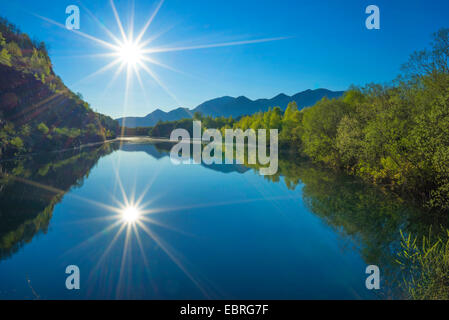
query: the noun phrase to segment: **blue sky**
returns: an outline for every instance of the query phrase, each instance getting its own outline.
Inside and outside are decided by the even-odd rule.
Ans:
[[[65,8],[74,3],[81,8],[81,32],[112,42],[108,35],[90,16],[78,0],[28,0],[14,1],[0,0],[0,15],[6,17],[23,31],[48,43],[55,71],[73,91],[80,92],[95,110],[116,117],[126,115],[143,116],[158,108],[166,111],[180,106],[192,108],[206,100],[224,95],[237,96],[244,95],[252,99],[272,97],[282,92],[290,95],[306,89],[323,88],[342,91],[352,84],[361,85],[372,82],[384,83],[393,79],[400,71],[400,67],[414,50],[423,49],[428,45],[432,33],[443,27],[449,27],[449,0],[417,1],[393,0],[328,0],[324,1],[310,0],[166,0],[143,39],[162,34],[150,45],[156,47],[175,47],[279,37],[290,37],[284,40],[235,46],[211,48],[197,50],[155,53],[150,57],[179,71],[175,72],[156,65],[148,65],[172,94],[168,94],[152,77],[141,72],[144,91],[134,76],[131,81],[127,106],[124,110],[126,75],[123,71],[109,87],[115,68],[89,79],[84,78],[111,62],[111,58],[88,56],[111,51],[99,44],[38,18],[36,14],[64,24],[66,19]],[[81,2],[115,35],[121,35],[108,0],[85,0]],[[135,30],[140,30],[154,11],[159,1],[135,0]],[[378,5],[381,15],[381,30],[367,30],[365,26],[365,8],[371,4]],[[129,27],[133,1],[114,0],[126,31]]]

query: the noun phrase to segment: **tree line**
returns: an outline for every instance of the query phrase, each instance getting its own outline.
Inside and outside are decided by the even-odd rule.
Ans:
[[[205,117],[198,113],[194,115],[194,120],[201,120],[203,129],[211,128],[230,129],[279,129],[279,143],[281,150],[293,152],[330,167],[342,170],[400,193],[409,194],[426,208],[446,212],[449,208],[449,29],[443,29],[434,34],[430,48],[413,53],[403,67],[400,75],[388,85],[370,84],[364,87],[351,87],[341,98],[333,99],[324,98],[313,106],[299,110],[295,102],[291,102],[285,111],[278,107],[262,112],[236,119],[221,117],[217,118]],[[180,127],[191,131],[192,119],[183,119],[178,121],[160,122],[151,128],[146,128],[141,132],[156,137],[169,137],[172,130]]]

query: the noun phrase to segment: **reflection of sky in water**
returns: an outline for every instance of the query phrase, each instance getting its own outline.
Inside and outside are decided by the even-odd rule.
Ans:
[[[100,159],[80,188],[73,188],[55,208],[48,233],[39,235],[10,258],[0,262],[0,298],[33,298],[30,285],[41,298],[166,298],[170,299],[215,298],[256,299],[371,298],[375,296],[365,288],[365,263],[350,240],[341,237],[304,206],[300,185],[294,191],[288,190],[284,183],[272,183],[252,171],[236,167],[240,172],[222,172],[199,165],[187,165],[173,166],[168,158],[151,146],[129,153],[122,150]],[[71,264],[79,265],[81,272],[81,290],[77,292],[65,290],[65,267]],[[135,222],[123,221],[119,213],[94,203],[101,203],[118,209],[120,203],[124,208],[135,207],[143,213]],[[125,206],[119,181],[130,204]],[[118,168],[120,180],[114,175]],[[95,201],[86,203],[83,198]],[[231,171],[226,165],[223,171]],[[132,147],[123,146],[131,152]]]

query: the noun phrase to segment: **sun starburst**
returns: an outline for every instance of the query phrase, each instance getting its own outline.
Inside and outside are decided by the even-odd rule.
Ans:
[[[117,51],[118,54],[122,62],[126,63],[126,64],[134,66],[138,64],[142,63],[142,56],[143,54],[141,48],[137,44],[130,42],[126,42],[128,43],[123,43]]]
[[[222,42],[207,44],[195,44],[178,47],[165,46],[159,47],[152,46],[152,44],[162,33],[150,36],[144,40],[144,38],[150,30],[151,24],[155,19],[165,0],[160,1],[141,30],[134,36],[134,12],[130,18],[131,24],[129,30],[125,30],[117,9],[113,0],[110,0],[110,5],[113,11],[114,17],[120,32],[119,36],[115,35],[90,10],[81,4],[92,19],[105,31],[112,41],[103,40],[75,29],[69,30],[72,32],[98,44],[111,51],[101,54],[91,55],[88,57],[112,57],[115,59],[105,66],[78,81],[74,84],[78,84],[89,78],[96,76],[116,67],[117,69],[106,88],[109,88],[121,72],[126,72],[125,98],[123,114],[126,114],[132,75],[135,75],[142,90],[145,94],[144,82],[140,74],[141,70],[151,78],[179,105],[182,105],[174,93],[163,82],[150,65],[158,66],[169,70],[178,72],[179,71],[158,61],[152,54],[157,53],[203,49],[252,44],[286,39],[289,37],[277,37],[247,40]],[[51,19],[36,14],[36,16],[48,22],[65,29],[65,26]]]
[[[154,80],[162,89],[180,105],[179,101],[174,94],[153,69],[153,65],[177,72],[181,72],[157,60],[155,56],[165,52],[172,52],[253,44],[287,39],[287,37],[268,38],[233,41],[224,41],[206,44],[188,44],[180,47],[168,46],[156,47],[153,42],[164,33],[153,34],[147,38],[146,34],[150,32],[152,24],[165,0],[160,1],[138,34],[134,32],[134,18],[131,19],[131,26],[129,30],[125,30],[113,0],[109,1],[121,35],[115,35],[90,11],[83,4],[83,7],[89,15],[107,34],[111,40],[104,40],[75,29],[69,31],[102,46],[107,52],[88,56],[100,58],[113,58],[106,65],[80,80],[72,86],[115,68],[115,72],[106,87],[110,87],[120,74],[126,73],[126,84],[124,92],[124,99],[123,114],[126,115],[131,84],[131,77],[135,76],[144,94],[146,93],[144,80],[140,73],[144,73]],[[142,242],[142,236],[146,236],[155,242],[201,291],[208,297],[208,293],[196,275],[188,269],[178,253],[151,228],[157,226],[179,233],[186,234],[182,231],[162,223],[157,219],[157,214],[183,210],[188,210],[199,207],[211,207],[232,204],[230,203],[222,203],[200,204],[196,206],[165,208],[150,208],[151,201],[143,203],[144,198],[152,183],[148,183],[146,188],[137,199],[132,195],[128,196],[122,185],[117,167],[115,181],[121,191],[122,199],[120,200],[113,198],[115,205],[110,205],[84,198],[79,198],[99,208],[105,209],[108,213],[105,217],[99,217],[98,220],[113,221],[103,229],[82,243],[70,250],[84,248],[100,237],[113,235],[110,243],[103,249],[96,266],[91,273],[91,277],[101,267],[104,261],[115,245],[120,244],[119,238],[125,234],[120,272],[119,286],[117,288],[117,297],[120,293],[125,263],[131,246],[132,239],[136,239],[147,270],[150,270]],[[37,15],[36,16],[67,31],[65,25],[45,17]],[[54,190],[47,186],[37,185],[42,188]],[[63,190],[55,190],[63,195]],[[249,201],[259,201],[262,199],[255,199]],[[123,124],[122,130],[127,125]]]

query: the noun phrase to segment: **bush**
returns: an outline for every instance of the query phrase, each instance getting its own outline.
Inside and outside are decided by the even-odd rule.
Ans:
[[[22,51],[18,45],[17,43],[13,42],[8,42],[5,47],[12,56],[18,57],[22,57]]]
[[[0,46],[3,47],[6,43],[6,39],[4,38],[2,33],[0,31]]]
[[[10,142],[10,144],[18,150],[21,150],[22,149],[24,145],[22,139],[19,137],[14,137]]]
[[[7,49],[4,48],[0,50],[0,63],[8,66],[12,66],[11,63],[11,56],[8,52]]]
[[[47,126],[43,123],[40,123],[37,128],[39,131],[45,135],[48,134],[49,130]]]

